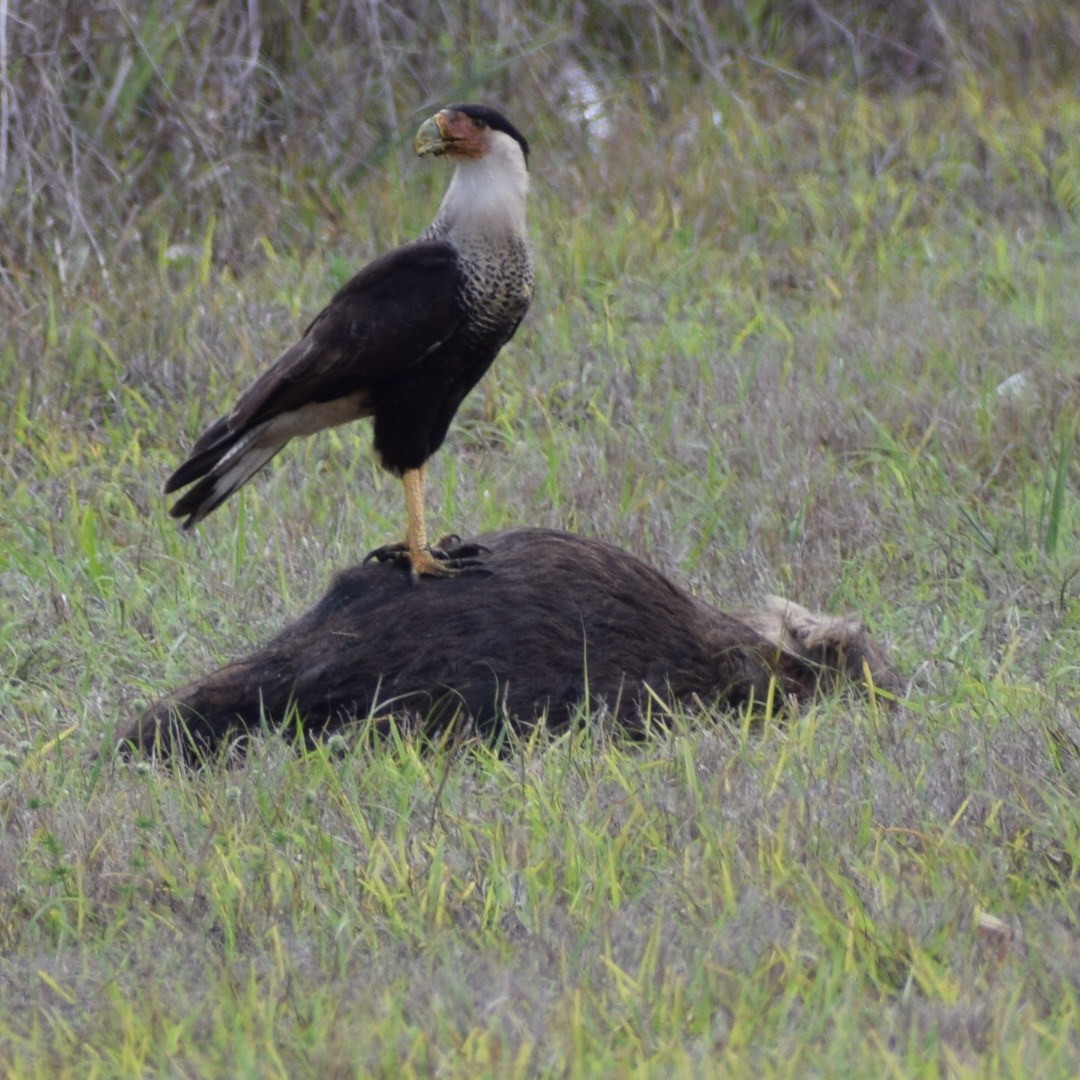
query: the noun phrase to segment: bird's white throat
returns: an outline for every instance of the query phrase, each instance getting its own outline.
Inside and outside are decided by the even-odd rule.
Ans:
[[[529,176],[523,153],[516,140],[502,132],[492,130],[489,151],[480,159],[459,159],[449,186],[440,206],[436,221],[452,235],[457,234],[471,240],[483,236],[495,241],[524,236],[526,231],[526,204],[529,185]]]

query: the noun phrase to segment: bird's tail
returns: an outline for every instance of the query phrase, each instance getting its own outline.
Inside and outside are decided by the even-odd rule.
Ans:
[[[164,493],[168,494],[194,484],[169,510],[171,516],[184,519],[183,528],[188,529],[204,518],[259,471],[283,448],[287,441],[269,441],[263,438],[267,424],[263,423],[242,432],[233,431],[228,426],[226,417],[213,424],[197,441],[189,457],[165,482]]]

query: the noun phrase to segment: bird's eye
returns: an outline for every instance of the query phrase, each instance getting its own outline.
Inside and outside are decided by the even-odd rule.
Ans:
[[[479,118],[473,118],[473,123],[474,127],[478,130],[483,130],[488,126],[485,121]]]

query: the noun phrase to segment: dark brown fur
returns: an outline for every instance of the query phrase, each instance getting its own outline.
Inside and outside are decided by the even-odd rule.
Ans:
[[[436,729],[461,714],[490,734],[506,719],[519,731],[543,715],[554,730],[568,725],[586,701],[604,705],[623,728],[639,730],[653,693],[663,702],[685,701],[736,706],[767,699],[773,678],[782,695],[805,699],[817,692],[823,674],[862,682],[867,671],[879,688],[895,686],[884,655],[859,623],[817,616],[779,601],[740,620],[686,594],[645,563],[610,545],[554,531],[521,528],[477,538],[489,550],[480,557],[490,573],[426,581],[416,589],[396,565],[369,564],[341,572],[319,604],[260,650],[159,701],[125,731],[120,742],[147,752],[169,753],[179,745],[212,750],[233,731],[282,721],[293,704],[306,735],[316,734],[358,717],[408,716]]]

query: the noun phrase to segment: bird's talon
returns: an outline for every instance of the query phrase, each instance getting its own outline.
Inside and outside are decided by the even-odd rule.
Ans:
[[[459,542],[454,548],[448,551],[449,556],[453,561],[468,560],[474,562],[478,562],[477,556],[490,553],[490,549],[484,545],[475,542],[467,543],[463,543]]]
[[[381,546],[369,552],[362,562],[392,563],[408,571],[411,582],[416,586],[422,577],[452,577],[464,573],[483,576],[493,573],[478,556],[489,553],[490,549],[479,543],[462,543],[458,537],[444,537],[438,545],[425,547],[414,557],[406,541]],[[449,539],[454,539],[457,543],[447,544]]]
[[[381,563],[388,562],[400,563],[405,562],[411,564],[408,549],[405,543],[400,542],[381,546],[367,553],[362,561],[365,565],[373,561]]]
[[[483,545],[475,542],[464,543],[458,534],[448,534],[440,539],[436,544],[428,548],[432,556],[442,562],[457,565],[464,560],[476,560],[477,556],[490,553],[490,549]]]
[[[454,559],[453,563],[455,571],[462,576],[493,576],[495,572],[480,560],[476,559]]]

